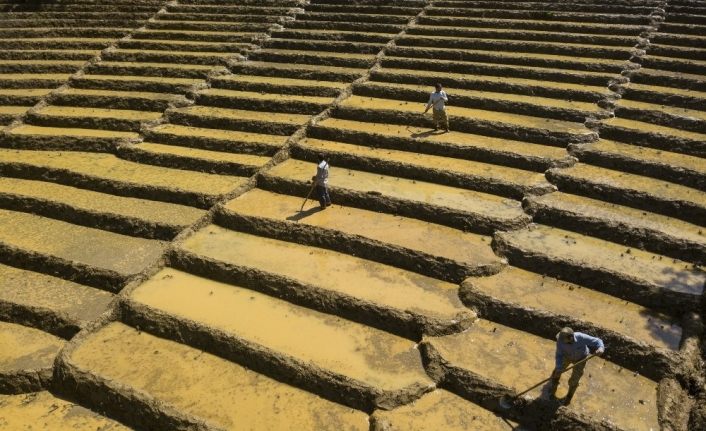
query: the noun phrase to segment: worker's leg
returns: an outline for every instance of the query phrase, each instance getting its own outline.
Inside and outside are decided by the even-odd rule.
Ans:
[[[433,114],[434,130],[436,130],[439,128],[439,124],[441,121],[441,114],[439,113],[444,112],[439,110],[433,109]]]
[[[328,186],[324,186],[323,189],[324,189],[323,196],[324,201],[326,206],[330,206],[331,205],[331,201],[329,193]]]
[[[449,130],[449,122],[446,110],[440,110],[440,122],[441,124],[448,133]]]
[[[325,196],[326,192],[326,188],[317,184],[315,188],[320,205],[320,206],[323,210],[326,206],[326,200]]]
[[[556,391],[560,382],[561,375],[557,375],[559,376],[554,377],[550,380],[549,393],[550,396],[555,396]],[[561,368],[562,370],[566,368],[570,363],[565,360],[564,361]]]
[[[578,386],[580,380],[584,373],[586,362],[583,362],[573,367],[572,369],[572,373],[569,379],[569,389],[564,402],[568,405],[571,401]]]

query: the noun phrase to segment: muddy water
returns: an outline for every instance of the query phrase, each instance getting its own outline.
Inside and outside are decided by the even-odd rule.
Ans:
[[[218,195],[228,193],[244,183],[244,179],[239,177],[233,177],[160,167],[132,162],[120,159],[111,154],[75,152],[9,150],[0,150],[0,162],[19,163],[31,165],[62,169],[107,180],[141,184],[172,189],[178,189],[211,195]]]
[[[456,365],[487,378],[520,391],[550,376],[554,367],[555,341],[545,339],[483,320],[478,320],[469,330],[461,334],[438,338],[429,338],[430,342],[438,349],[444,358]],[[596,357],[588,363],[570,408],[598,420],[604,419],[614,423],[621,429],[634,431],[659,430],[656,403],[657,383]],[[531,392],[530,397],[546,396],[546,385]],[[564,376],[557,396],[561,397],[565,395],[568,376]]]
[[[83,430],[108,431],[130,431],[127,427],[80,406],[55,397],[47,391],[17,395],[0,395],[0,428],[8,430],[21,430],[30,431],[34,430],[71,431]]]
[[[540,225],[530,230],[516,231],[508,235],[511,242],[526,250],[546,254],[555,259],[570,259],[579,263],[612,271],[637,280],[642,280],[672,291],[698,295],[702,294],[706,277],[706,272],[694,269],[693,265],[674,259],[663,259],[658,255],[637,249],[631,249],[621,245],[558,229]]]
[[[659,348],[678,349],[682,331],[678,324],[667,316],[602,293],[576,285],[516,268],[510,267],[495,276],[474,278],[468,280],[476,290],[503,301],[576,318],[616,331]]]
[[[324,211],[318,211],[319,205],[315,200],[310,200],[300,213],[302,198],[273,193],[256,188],[227,203],[226,209],[242,214],[279,220],[289,220],[302,224],[327,228],[366,237],[389,244],[393,244],[437,256],[441,256],[460,262],[467,262],[471,264],[501,262],[499,258],[490,249],[491,237],[473,234],[419,220],[348,207],[343,207],[335,204]]]
[[[702,141],[706,140],[706,134],[699,133],[681,130],[681,129],[662,126],[651,123],[633,120],[629,120],[616,117],[603,122],[608,125],[630,129],[635,129],[641,132],[645,132],[676,136],[678,137]]]
[[[444,390],[436,390],[424,396],[411,404],[400,407],[391,411],[380,411],[375,413],[375,417],[379,422],[389,425],[388,431],[429,431],[433,430],[456,431],[522,431],[522,428],[516,428],[517,424],[508,420],[504,420],[493,413],[481,407]]]
[[[381,389],[393,390],[400,389],[418,382],[430,384],[421,363],[421,357],[411,341],[356,323],[301,307],[246,289],[209,280],[171,269],[163,269],[130,295],[134,300],[176,316],[216,328],[241,339],[258,344],[286,356],[290,356]]]
[[[205,211],[186,206],[142,199],[117,196],[48,182],[0,177],[0,194],[13,195],[62,203],[72,207],[94,212],[100,212],[170,224],[188,225],[193,223],[206,212]]]
[[[584,148],[616,154],[640,160],[663,164],[667,164],[673,167],[681,167],[699,172],[706,177],[706,164],[701,157],[691,156],[683,154],[634,145],[624,144],[619,142],[607,140],[601,140],[588,145]]]
[[[18,127],[11,130],[11,133],[16,134],[34,135],[55,136],[62,136],[93,137],[125,139],[134,139],[138,137],[139,133],[129,132],[114,131],[95,129],[65,128],[49,127],[41,127],[23,124]]]
[[[52,335],[36,329],[10,323],[0,322],[0,368],[0,372],[7,373],[37,370],[51,368],[57,354],[64,345],[65,341]]]
[[[21,306],[32,307],[38,307],[62,313],[70,319],[75,319],[81,322],[93,320],[106,310],[114,295],[110,293],[39,273],[23,270],[0,264],[0,300]]]
[[[391,124],[362,122],[330,118],[319,123],[321,126],[353,131],[361,131],[383,135],[404,138],[418,139],[463,147],[475,147],[486,148],[492,151],[506,152],[515,154],[559,159],[567,156],[565,149],[556,147],[506,139],[496,138],[453,131],[449,133],[431,133],[429,128],[421,128],[410,126],[403,126]]]
[[[487,177],[494,180],[527,186],[545,184],[546,182],[543,174],[529,171],[473,161],[453,158],[421,154],[413,152],[387,149],[378,149],[367,146],[347,144],[338,142],[308,138],[299,143],[303,146],[311,148],[326,154],[337,152],[355,156],[382,160],[411,165],[431,171],[438,171],[442,167],[448,173],[459,175],[471,175],[481,177]]]
[[[164,242],[141,239],[77,225],[25,213],[0,210],[0,242],[31,252],[52,256],[82,264],[112,271],[122,274],[133,274],[141,271],[159,258],[164,250]]]
[[[359,298],[376,304],[401,310],[408,310],[431,316],[440,316],[451,318],[464,309],[457,296],[455,285],[396,268],[332,251],[230,231],[211,224],[184,242],[183,248],[188,251],[238,265],[251,267],[288,277],[310,285]]]
[[[112,323],[80,344],[69,360],[82,370],[88,370],[116,384],[127,386],[157,399],[180,412],[199,417],[221,428],[236,430],[266,430],[271,429],[368,431],[367,414],[322,399],[305,391],[277,382],[220,358],[186,346],[142,333],[119,323]]]
[[[536,128],[565,133],[570,133],[578,135],[588,135],[593,133],[581,123],[574,123],[570,122],[495,111],[457,107],[449,107],[449,115],[484,121],[513,124],[518,126]],[[416,113],[423,114],[425,101],[421,99],[419,103],[358,96],[353,96],[345,100],[341,106],[362,109],[380,109]]]
[[[589,182],[606,183],[614,187],[620,187],[632,190],[643,191],[645,194],[654,195],[666,200],[673,201],[679,199],[692,202],[702,206],[706,205],[706,192],[680,185],[633,174],[625,173],[618,171],[580,163],[561,172],[562,175],[569,175],[585,179]]]
[[[361,192],[371,192],[376,191],[400,199],[406,199],[417,202],[451,208],[472,213],[480,213],[499,218],[515,218],[524,216],[519,202],[494,195],[430,183],[334,167],[331,170],[329,182],[332,187],[340,187]],[[268,174],[289,178],[301,181],[310,181],[314,164],[290,159],[269,170]]]

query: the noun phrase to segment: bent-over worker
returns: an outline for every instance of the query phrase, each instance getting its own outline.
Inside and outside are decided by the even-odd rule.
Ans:
[[[438,83],[434,86],[436,91],[431,93],[430,97],[425,109],[424,113],[428,112],[429,109],[433,107],[433,120],[435,125],[434,130],[438,130],[442,125],[447,133],[449,130],[449,123],[445,107],[445,103],[449,101],[446,93],[443,89],[442,84]]]
[[[596,337],[591,336],[581,332],[574,332],[570,327],[564,327],[556,336],[557,341],[555,358],[556,362],[550,385],[550,394],[554,396],[560,380],[561,371],[565,369],[570,365],[578,362],[592,354],[601,355],[605,349],[603,341]],[[567,405],[570,403],[578,386],[585,369],[586,362],[582,362],[572,368],[572,372],[568,382],[569,384],[569,390],[563,402]]]

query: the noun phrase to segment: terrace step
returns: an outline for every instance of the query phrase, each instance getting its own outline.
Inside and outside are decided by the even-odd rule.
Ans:
[[[547,172],[547,178],[561,190],[570,193],[580,194],[585,196],[662,214],[692,223],[704,225],[706,218],[706,192],[673,183],[647,177],[579,163],[572,167],[564,169],[552,169]]]
[[[191,52],[204,54],[217,52],[224,53],[238,53],[252,45],[245,43],[198,41],[188,39],[182,40],[138,39],[122,40],[118,42],[119,49],[150,51],[167,51],[171,50],[184,52],[186,53]]]
[[[61,49],[94,50],[100,50],[106,47],[115,40],[111,38],[100,38],[96,37],[86,38],[56,37],[28,38],[12,37],[10,38],[0,38],[0,49],[16,50],[17,49],[52,49],[57,48]]]
[[[97,75],[85,74],[83,76],[71,79],[71,86],[75,88],[122,91],[131,91],[161,93],[173,93],[180,94],[185,93],[190,90],[192,86],[204,82],[200,79],[135,76]]]
[[[484,134],[511,139],[520,139],[547,145],[564,146],[568,143],[583,143],[595,140],[596,133],[586,128],[582,123],[570,122],[530,116],[458,107],[450,107],[448,113],[451,129],[463,132]],[[423,127],[432,125],[431,116],[427,119],[423,114],[423,103],[415,103],[354,95],[344,101],[336,111],[335,117],[359,121],[379,121]]]
[[[84,151],[112,151],[119,143],[134,140],[139,137],[138,133],[90,129],[86,129],[55,127],[42,127],[31,125],[23,124],[8,131],[0,137],[0,146],[13,148],[47,150],[58,149]]]
[[[269,93],[288,94],[304,96],[313,96],[335,98],[348,84],[339,82],[289,78],[243,75],[230,75],[211,80],[212,87],[254,93]]]
[[[277,49],[262,49],[254,51],[249,54],[248,58],[257,61],[296,64],[303,64],[367,69],[374,65],[376,58],[374,54],[362,54],[333,52],[315,51],[308,51]]]
[[[592,87],[601,86],[606,87],[610,81],[616,78],[615,73],[611,73],[552,68],[548,67],[524,66],[508,64],[496,64],[485,62],[476,62],[421,58],[407,58],[399,56],[388,55],[382,58],[381,63],[384,68],[417,70],[429,72],[463,74],[467,76],[484,75],[502,77],[553,81],[574,84],[584,84]]]
[[[69,339],[91,322],[107,311],[114,296],[110,293],[51,276],[0,264],[0,314],[4,320],[36,328],[62,338]]]
[[[570,147],[570,153],[584,162],[601,166],[611,169],[621,170],[639,175],[644,175],[668,181],[706,191],[706,165],[703,158],[657,149],[602,139],[594,143]]]
[[[452,106],[481,109],[545,117],[567,121],[584,122],[587,116],[599,114],[602,110],[597,104],[590,102],[584,102],[542,97],[537,95],[530,96],[507,93],[460,89],[453,89],[451,98]],[[414,102],[423,101],[430,92],[429,86],[409,84],[368,82],[354,87],[354,93],[358,95],[381,98],[389,98]]]
[[[149,200],[117,196],[48,182],[2,177],[0,181],[0,207],[7,209],[32,213],[90,227],[98,228],[128,235],[154,239],[170,240],[182,230],[194,223],[205,214],[204,211],[191,207]]]
[[[682,358],[677,355],[682,338],[682,330],[676,319],[646,308],[588,288],[513,267],[508,268],[491,277],[471,277],[463,283],[460,295],[464,303],[475,310],[484,318],[550,339],[555,335],[557,327],[566,326],[600,337],[608,347],[605,357],[612,361],[657,381],[674,370]]]
[[[465,431],[471,429],[482,431],[502,431],[507,430],[509,426],[516,426],[517,424],[502,418],[491,412],[446,390],[436,390],[407,405],[402,406],[390,411],[379,410],[373,413],[371,419],[373,423],[373,430],[400,431],[423,431],[433,429],[451,431]]]
[[[209,73],[214,70],[213,66],[189,64],[181,64],[138,62],[104,61],[85,67],[86,74],[117,76],[121,75],[132,76],[142,75],[152,77],[178,78],[187,79],[206,79]]]
[[[132,110],[54,106],[47,106],[35,111],[30,112],[26,119],[26,123],[41,126],[97,129],[102,130],[129,131],[136,132],[140,129],[142,122],[156,120],[162,117],[162,112],[149,112]]]
[[[154,264],[161,256],[164,250],[163,242],[126,236],[21,212],[16,212],[0,209],[0,246],[4,252],[1,262],[30,269],[36,268],[93,286],[116,292],[132,277]]]
[[[302,159],[316,160],[317,154],[323,153],[328,155],[341,167],[435,183],[495,194],[520,200],[525,194],[544,194],[554,190],[554,186],[547,182],[543,174],[519,169],[466,160],[391,149],[381,149],[332,141],[307,138],[297,143],[292,150],[292,156]]]
[[[203,52],[198,52],[171,50],[153,50],[131,49],[115,49],[104,53],[100,56],[107,62],[135,62],[133,63],[147,62],[182,65],[181,64],[209,66],[223,65],[226,60],[239,53]],[[244,47],[241,52],[245,51]]]
[[[182,204],[202,208],[209,208],[224,195],[232,192],[246,182],[244,178],[201,173],[160,167],[136,163],[118,158],[111,154],[79,152],[29,151],[19,150],[0,150],[0,173],[5,176],[51,181],[67,185],[123,196]]]
[[[80,428],[108,431],[129,431],[129,429],[121,424],[80,406],[55,397],[47,391],[41,391],[27,394],[13,395],[0,395],[0,409],[3,413],[3,423],[8,429],[27,430],[31,429],[39,424],[47,429],[60,430],[75,430]]]
[[[278,382],[211,354],[141,332],[119,323],[111,323],[91,335],[61,362],[62,387],[85,405],[103,409],[124,422],[148,429],[200,428],[213,427],[228,429],[242,427],[254,429],[311,429],[323,424],[325,430],[368,430],[367,416],[361,412],[327,401],[307,392]],[[147,409],[148,414],[142,413],[146,404],[151,404],[153,399],[160,405],[159,410]],[[102,399],[112,400],[104,405],[96,401],[98,393]],[[137,361],[141,367],[126,366]]]
[[[261,34],[257,32],[238,32],[216,31],[171,30],[158,30],[149,28],[138,31],[131,36],[135,40],[174,40],[178,41],[187,40],[211,42],[220,42],[231,43],[246,42],[244,43],[252,42]]]
[[[489,63],[501,65],[505,64],[519,66],[539,67],[557,69],[566,69],[576,71],[584,71],[608,73],[620,73],[626,66],[629,55],[625,55],[625,59],[619,60],[600,58],[582,57],[568,54],[564,55],[540,53],[517,52],[512,46],[504,50],[497,49],[489,50],[481,50],[450,48],[436,48],[397,46],[387,51],[391,56],[458,61]]]
[[[198,92],[196,102],[200,105],[228,108],[233,107],[246,107],[252,110],[314,115],[324,110],[333,101],[333,97],[323,97],[270,93],[257,93],[249,91],[240,91],[217,88],[210,88]]]
[[[19,74],[23,73],[38,74],[42,73],[51,74],[71,74],[76,72],[84,63],[84,61],[56,60],[0,60],[0,73],[7,74]]]
[[[149,29],[166,30],[177,30],[182,31],[186,30],[201,31],[236,32],[266,32],[272,27],[273,23],[251,22],[226,22],[195,20],[188,21],[180,20],[168,20],[164,17],[158,20],[145,22],[145,26]]]
[[[12,122],[16,117],[21,115],[25,113],[29,109],[31,109],[31,106],[0,106],[0,124],[8,124]]]
[[[648,55],[643,56],[640,60],[643,67],[678,72],[682,72],[702,75],[706,74],[706,61],[700,60],[684,59],[651,55],[649,52]]]
[[[465,26],[461,27],[445,26],[431,26],[418,24],[408,29],[406,34],[412,36],[429,36],[436,37],[441,36],[474,39],[478,38],[485,39],[522,40],[531,41],[572,43],[616,47],[633,47],[637,42],[637,37],[633,35],[616,35],[574,32],[558,31],[538,31],[507,28],[497,28],[481,26]],[[545,8],[550,5],[546,3],[541,6]],[[496,8],[502,4],[495,3]]]
[[[524,16],[491,16],[493,12],[486,10],[476,10],[476,16],[464,17],[436,16],[427,15],[418,19],[418,23],[424,25],[459,27],[481,27],[551,31],[556,31],[611,35],[637,35],[649,29],[648,15],[632,17],[643,22],[627,23],[622,22],[612,23],[604,21],[605,15],[593,14],[591,22],[586,22],[584,14],[564,14],[560,17],[551,12],[541,11],[515,11],[508,11],[512,13],[527,14]],[[552,15],[555,19],[533,19],[532,13],[537,14]],[[504,11],[495,11],[501,14]]]
[[[13,394],[38,391],[47,387],[51,381],[53,364],[57,354],[64,345],[64,341],[54,336],[35,329],[11,323],[0,322],[0,342],[4,347],[0,352],[0,391],[5,394]]]
[[[706,91],[697,91],[686,89],[673,88],[665,86],[631,83],[625,90],[624,98],[634,100],[652,103],[698,110],[703,108],[706,104]]]
[[[328,118],[318,123],[309,129],[308,136],[320,139],[334,140],[351,144],[366,145],[373,143],[375,148],[413,151],[419,153],[473,160],[540,172],[554,166],[567,166],[573,164],[573,160],[563,148],[471,134],[454,131],[449,133],[433,132],[423,128],[399,125],[353,121],[334,118]]]
[[[359,409],[390,408],[415,398],[427,391],[432,382],[424,371],[420,356],[413,342],[373,328],[302,307],[235,285],[221,283],[168,268],[158,273],[131,293],[125,304],[124,320],[165,337],[176,337],[198,347],[212,346],[208,350],[260,372],[304,388],[325,397]],[[193,335],[182,338],[179,334],[194,323]],[[216,331],[223,336],[205,335]],[[260,325],[262,321],[268,322],[267,326]]]
[[[255,75],[271,77],[293,78],[311,80],[322,80],[348,83],[362,76],[367,71],[363,68],[358,68],[303,64],[281,63],[274,63],[262,61],[249,61],[234,64],[229,67],[235,74],[246,75]]]
[[[100,54],[100,50],[87,50],[55,49],[7,49],[0,52],[0,59],[5,60],[42,60],[81,61],[87,61]]]
[[[450,333],[461,329],[469,324],[473,317],[460,303],[455,285],[421,275],[334,251],[232,231],[211,224],[186,240],[172,255],[173,264],[190,272],[231,282],[307,306],[412,338],[419,338],[421,333]]]
[[[683,261],[666,259],[659,255],[572,232],[537,224],[530,229],[518,231],[497,233],[494,240],[495,251],[507,257],[511,264],[596,289],[650,308],[678,313],[699,308],[706,278],[706,273],[694,266]]]
[[[34,89],[27,88],[19,89],[4,89],[0,88],[0,105],[7,105],[32,106],[35,104],[43,97],[50,93],[53,90],[40,88]]]
[[[184,108],[172,109],[165,114],[171,123],[185,126],[232,130],[279,135],[290,135],[306,123],[312,117],[298,114],[223,108],[204,106],[192,106]]]
[[[642,68],[631,77],[631,82],[640,84],[665,86],[679,88],[679,89],[706,92],[706,80],[703,75],[690,73],[683,71],[676,72],[667,70],[659,70],[647,68]]]
[[[51,103],[55,105],[80,107],[101,108],[137,111],[162,111],[168,108],[170,104],[179,103],[186,104],[186,98],[168,94],[152,92],[120,91],[97,89],[85,89],[69,88],[62,91],[51,99]]]
[[[501,395],[521,390],[549,376],[554,366],[555,341],[546,339],[484,320],[479,319],[469,330],[461,334],[427,339],[424,346],[432,361],[438,363],[444,360],[445,379],[449,385],[469,399],[489,408],[499,409],[497,402]],[[560,407],[554,414],[554,420],[566,420],[587,428],[609,420],[613,428],[620,430],[659,429],[657,410],[657,383],[636,373],[622,372],[622,368],[599,357],[589,362],[572,403],[569,407]],[[537,388],[525,397],[543,404],[548,403],[543,389]],[[562,396],[567,383],[562,383],[558,395]],[[516,367],[516,363],[523,363],[523,368]]]
[[[307,20],[308,15],[299,15],[296,20],[287,23],[286,29],[308,29],[340,31],[356,31],[362,33],[366,32],[379,33],[387,33],[393,36],[404,29],[404,25],[400,24],[375,23],[358,21],[357,16],[351,17],[347,22],[339,21],[327,21]]]
[[[56,73],[52,74],[36,73],[21,72],[17,73],[0,73],[0,88],[17,88],[21,89],[30,88],[43,88],[52,89],[61,85],[68,80],[71,75],[67,73],[61,74]]]
[[[335,202],[350,206],[411,217],[483,234],[492,233],[494,229],[514,229],[526,226],[528,218],[521,210],[518,202],[495,195],[430,183],[341,168],[334,168],[330,179],[331,193]],[[259,181],[261,187],[276,192],[301,195],[305,195],[309,187],[314,165],[303,161],[290,159],[261,174]]]
[[[217,214],[216,219],[219,224],[245,232],[327,248],[392,265],[422,274],[452,282],[459,282],[469,275],[489,274],[499,271],[503,264],[502,260],[493,254],[488,237],[460,231],[443,226],[403,217],[349,207],[334,205],[323,211],[317,211],[318,205],[314,199],[299,212],[301,198],[254,189],[227,203]]]
[[[171,124],[161,124],[157,126],[143,131],[144,136],[151,142],[208,150],[226,152],[232,152],[272,156],[275,152],[283,147],[288,137],[280,135],[271,135],[259,133],[183,126]]]
[[[391,38],[390,34],[386,33],[362,32],[337,30],[317,29],[301,29],[286,28],[272,32],[272,36],[276,38],[287,39],[292,39],[337,41],[362,42],[384,44],[388,42]]]
[[[650,56],[654,56],[676,58],[688,60],[706,60],[706,51],[701,47],[691,47],[668,45],[661,44],[658,40],[651,40],[648,52]]]
[[[333,40],[283,39],[275,36],[264,41],[262,45],[264,49],[278,49],[325,52],[347,53],[368,54],[375,55],[381,50],[384,43],[373,43],[357,41],[347,41]]]
[[[226,175],[247,176],[253,175],[264,165],[270,161],[270,157],[256,155],[214,151],[175,145],[167,145],[149,142],[143,142],[134,146],[124,147],[119,150],[119,155],[123,158],[137,162],[180,169]]]
[[[615,114],[620,117],[682,130],[696,132],[706,132],[706,110],[697,110],[629,100],[624,99],[619,102],[616,107]]]
[[[702,264],[706,263],[706,236],[702,227],[661,215],[580,196],[558,192],[539,197],[530,197],[524,203],[525,208],[533,217],[535,221],[582,233],[695,263]]]
[[[566,56],[573,56],[579,58],[598,58],[597,62],[603,62],[603,60],[628,60],[631,56],[631,50],[636,41],[631,45],[618,47],[592,43],[579,43],[564,41],[557,42],[551,41],[532,41],[524,39],[518,40],[505,37],[501,34],[492,38],[482,37],[468,38],[455,36],[437,35],[423,35],[406,34],[396,41],[397,46],[424,48],[429,48],[489,51],[502,51],[518,53],[522,52],[532,54],[538,54]]]

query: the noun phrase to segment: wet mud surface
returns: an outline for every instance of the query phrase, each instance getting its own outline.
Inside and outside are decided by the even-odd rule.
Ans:
[[[0,0],[0,429],[191,430],[533,430],[688,431],[706,425],[703,323],[706,251],[706,3],[699,0],[541,2],[478,0],[241,0],[116,0],[41,2]],[[571,404],[563,406],[567,375],[553,398],[542,385],[505,410],[498,401],[549,376],[554,366],[555,335],[563,325],[603,338],[607,352],[589,362]],[[425,105],[436,81],[445,85],[450,131],[437,128]],[[311,183],[319,153],[327,154],[332,205],[322,209]]]

